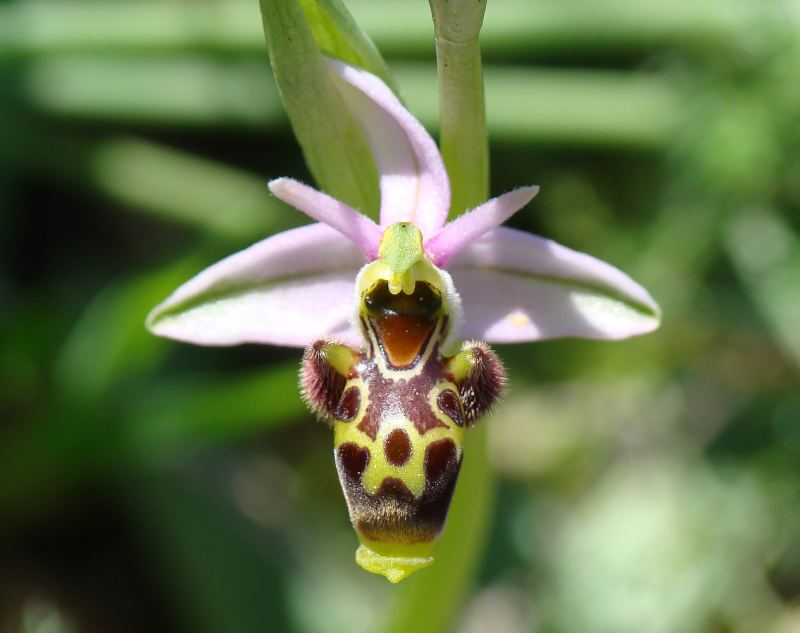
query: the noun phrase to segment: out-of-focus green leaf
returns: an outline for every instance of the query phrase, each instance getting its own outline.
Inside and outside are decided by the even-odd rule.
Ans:
[[[278,100],[270,79],[257,64],[215,62],[193,57],[169,62],[142,58],[127,60],[67,57],[32,63],[25,82],[27,96],[34,107],[51,116],[130,123],[157,128],[167,124],[181,128],[272,131],[284,121],[283,113],[271,99]],[[484,68],[488,103],[487,122],[491,139],[521,146],[532,142],[557,146],[572,145],[659,150],[672,144],[689,105],[667,75],[652,73],[547,69],[491,64]],[[431,63],[400,62],[393,64],[393,74],[411,111],[432,131],[438,128],[436,72]],[[181,87],[192,99],[165,92],[162,87],[174,83],[179,75]],[[223,94],[260,95],[258,103],[218,97]],[[139,197],[153,197],[154,193],[140,192]],[[119,78],[126,76],[124,87]]]
[[[91,151],[90,166],[92,180],[102,193],[131,207],[165,219],[198,227],[218,241],[222,238],[250,241],[296,226],[305,220],[302,215],[276,200],[267,190],[266,180],[253,174],[181,151],[136,138],[119,138],[100,143]]]
[[[171,266],[105,289],[90,303],[74,327],[54,365],[55,382],[64,396],[79,400],[92,400],[98,398],[122,377],[151,369],[166,350],[164,342],[153,336],[145,329],[144,322],[148,311],[178,284],[199,267],[195,259],[183,259]]]
[[[129,405],[126,445],[136,459],[147,461],[155,460],[187,447],[229,440],[286,424],[303,416],[306,411],[297,387],[298,363],[291,362],[251,374],[226,378],[194,376],[154,386]]]
[[[727,235],[727,250],[754,301],[782,346],[800,365],[800,263],[800,241],[787,223],[774,211],[763,209],[743,212],[731,221]]]
[[[782,540],[782,526],[792,513],[781,508],[784,492],[775,490],[753,470],[719,471],[687,458],[668,462],[642,458],[623,460],[594,482],[594,486],[551,521],[547,536],[539,543],[551,575],[547,591],[536,596],[545,617],[543,631],[590,631],[594,633],[635,633],[644,629],[657,633],[710,631],[707,624],[710,620],[738,621],[744,604],[754,631],[769,630],[760,619],[767,615],[775,599],[766,577],[767,560],[776,544]],[[520,538],[535,541],[537,527],[526,521],[520,528]]]
[[[286,581],[281,572],[287,565],[277,565],[283,557],[281,546],[276,542],[274,533],[253,530],[229,507],[202,490],[191,487],[179,478],[153,475],[133,481],[129,496],[148,550],[148,564],[187,625],[186,629],[201,633],[290,631],[284,597]]]
[[[327,54],[367,70],[378,76],[396,91],[389,69],[373,42],[354,20],[341,0],[300,0],[301,7],[309,23],[314,38],[319,48]]]
[[[72,397],[79,386],[85,389],[100,387],[97,383],[70,385],[74,392],[52,402],[46,417],[25,428],[3,434],[0,443],[0,514],[36,510],[88,478],[102,478],[159,463],[168,457],[268,430],[301,418],[306,410],[297,391],[297,365],[293,362],[253,374],[222,378],[208,376],[150,384],[131,381],[131,386],[114,394],[102,394],[94,400],[87,399],[88,391],[79,392],[80,400]],[[97,372],[110,361],[102,357]],[[147,341],[139,340],[137,344],[146,345]]]
[[[745,0],[676,0],[659,3],[639,3],[622,0],[589,0],[569,2],[526,2],[522,0],[492,0],[481,39],[484,53],[583,52],[590,48],[605,51],[642,51],[667,46],[711,50],[743,50],[761,37],[759,18],[778,15],[769,11],[770,4]],[[256,24],[254,4],[247,0],[233,0],[217,3],[176,2],[165,3],[158,0],[123,0],[101,4],[93,0],[39,0],[35,2],[17,1],[0,4],[0,52],[32,55],[72,52],[153,52],[198,50],[236,52],[261,52],[264,42]],[[347,8],[384,53],[414,56],[432,51],[430,14],[425,2],[406,0],[347,0]],[[797,12],[786,11],[788,24],[797,23]]]
[[[68,54],[45,57],[28,66],[21,79],[21,93],[38,110],[44,110],[50,114],[86,119],[99,118],[134,123],[146,122],[149,126],[160,127],[171,125],[194,128],[200,128],[211,125],[227,128],[263,129],[284,125],[287,121],[277,89],[271,76],[265,70],[266,60],[244,60],[214,59],[207,56],[189,55],[173,58],[135,56],[111,57],[99,53]]]
[[[295,227],[304,220],[303,216],[272,197],[266,188],[266,178],[162,144],[136,137],[120,136],[90,141],[52,126],[26,120],[17,122],[10,130],[8,144],[0,144],[0,165],[7,161],[16,167],[46,171],[62,180],[70,187],[76,186],[100,192],[105,197],[129,208],[173,222],[198,228],[215,241],[226,241],[241,245],[287,228]],[[65,96],[70,114],[82,118],[87,115],[86,107],[99,107],[103,113],[93,110],[92,117],[115,117],[121,113],[107,103],[108,89],[98,84],[114,83],[113,77],[120,69],[91,60],[88,65],[54,64],[66,73],[59,78],[66,81],[54,92],[47,93],[55,100],[36,103],[41,107],[48,103],[58,110]],[[143,91],[158,90],[156,84],[138,85]],[[165,104],[155,101],[147,106],[156,112]],[[156,70],[152,75],[157,81],[166,80],[171,73],[158,79]],[[148,71],[148,63],[138,67],[143,74]],[[215,87],[225,91],[225,82]]]
[[[377,217],[378,203],[377,174],[371,152],[362,131],[336,89],[305,16],[296,0],[260,0],[262,19],[274,75],[287,113],[310,170],[322,188],[335,197],[362,211]]]
[[[76,629],[62,611],[56,606],[47,601],[38,599],[28,601],[22,609],[20,629],[15,629],[12,624],[11,630],[17,630],[21,633],[74,633]]]

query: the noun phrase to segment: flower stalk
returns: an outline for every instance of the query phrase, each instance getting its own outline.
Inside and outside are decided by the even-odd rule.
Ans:
[[[489,167],[484,92],[479,37],[486,4],[485,0],[429,0],[434,23],[440,109],[440,146],[452,187],[451,218],[487,199],[489,191]]]

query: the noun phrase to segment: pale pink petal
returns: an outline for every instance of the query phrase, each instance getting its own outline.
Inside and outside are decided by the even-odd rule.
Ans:
[[[357,245],[369,259],[375,259],[382,234],[382,229],[370,219],[347,205],[318,190],[290,178],[280,178],[270,182],[268,186],[271,192],[279,199],[316,220],[330,226]]]
[[[380,177],[381,203],[380,224],[384,227],[396,222],[404,221],[413,222],[427,238],[444,226],[449,210],[450,198],[449,180],[440,154],[436,144],[424,128],[404,107],[389,87],[377,77],[365,71],[336,60],[326,60],[336,80],[336,84],[345,100],[355,113],[368,138]]]
[[[281,233],[266,239],[209,267],[184,284],[149,314],[147,324],[151,331],[161,336],[204,345],[234,345],[244,343],[259,343],[303,347],[316,338],[330,335],[350,344],[359,344],[362,338],[351,326],[354,278],[366,260],[357,247],[331,228],[322,224],[314,224]]]
[[[425,250],[435,265],[443,267],[461,250],[486,232],[499,226],[515,213],[527,204],[539,191],[538,185],[519,188],[488,201],[459,217],[445,226],[425,243]]]
[[[660,309],[647,291],[624,273],[607,263],[540,237],[512,229],[501,227],[486,234],[462,250],[448,267],[462,300],[465,321],[459,335],[464,338],[476,338],[494,342],[514,342],[566,337],[598,339],[620,339],[650,332],[660,324]]]

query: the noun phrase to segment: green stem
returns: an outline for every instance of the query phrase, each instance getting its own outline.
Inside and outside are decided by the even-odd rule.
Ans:
[[[439,39],[437,46],[441,124],[440,139],[442,153],[452,184],[451,216],[458,215],[487,199],[489,186],[488,148],[480,54],[476,40],[467,44],[446,41]]]
[[[489,191],[489,171],[485,108],[479,34],[485,8],[485,0],[466,0],[443,2],[439,0],[430,0],[434,21],[440,101],[440,145],[452,187],[451,216],[460,214],[487,199]]]

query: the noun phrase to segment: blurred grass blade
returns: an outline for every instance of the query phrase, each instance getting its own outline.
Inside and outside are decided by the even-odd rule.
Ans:
[[[290,631],[285,597],[287,564],[285,550],[277,533],[254,530],[225,498],[215,498],[205,486],[172,476],[153,474],[130,481],[127,496],[147,549],[148,564],[188,630],[198,633],[263,633],[267,631]]]
[[[265,178],[179,150],[141,139],[120,137],[98,144],[92,152],[90,162],[91,178],[102,193],[129,206],[161,218],[200,228],[215,240],[226,239],[249,242],[298,225],[306,220],[302,215],[275,199],[267,190]]]
[[[133,381],[130,386],[94,399],[75,399],[72,392],[52,401],[40,422],[2,435],[0,443],[0,515],[8,516],[38,510],[38,505],[51,503],[54,497],[64,497],[77,485],[93,478],[98,480],[163,462],[188,451],[219,444],[290,423],[302,417],[306,410],[297,391],[297,364],[292,362],[263,371],[231,377],[207,376],[178,381],[161,381],[155,385]]]
[[[274,80],[265,70],[265,60],[246,60],[214,59],[206,56],[190,55],[173,58],[138,56],[112,57],[96,54],[63,54],[38,60],[27,67],[22,77],[22,93],[36,108],[83,119],[103,118],[158,127],[177,125],[200,128],[211,125],[234,129],[263,129],[286,126],[287,120]]]
[[[800,240],[781,216],[772,210],[760,209],[741,213],[731,221],[727,235],[727,250],[737,270],[752,298],[783,348],[793,357],[796,363],[800,366],[800,306]]]
[[[376,217],[379,203],[376,170],[369,147],[359,126],[337,92],[305,16],[296,0],[260,0],[263,25],[274,75],[286,110],[310,170],[321,187],[330,194],[360,210]]]
[[[327,54],[367,70],[379,77],[397,92],[388,68],[379,51],[367,34],[356,23],[341,0],[300,0],[302,9],[306,16],[314,38],[319,48]]]
[[[199,229],[211,240],[242,245],[307,221],[303,216],[269,194],[266,185],[267,178],[169,146],[140,138],[122,136],[90,141],[82,137],[66,133],[54,126],[37,124],[24,120],[14,120],[4,144],[0,142],[0,168],[43,170],[60,179],[69,187],[81,186],[102,194],[105,198],[129,208],[165,220]],[[97,77],[102,81],[113,74],[113,67]],[[80,78],[71,88],[77,92],[83,82]],[[97,92],[96,96],[98,106],[103,97]]]
[[[145,329],[144,322],[148,311],[179,283],[200,266],[196,259],[182,259],[170,266],[115,285],[101,291],[87,307],[72,330],[54,364],[54,381],[64,397],[79,401],[90,401],[101,397],[120,379],[137,373],[151,371],[167,349],[165,342],[153,336]]]
[[[32,63],[24,79],[24,95],[33,107],[48,116],[131,123],[148,127],[170,125],[178,128],[273,131],[284,124],[285,118],[274,85],[258,64],[222,63],[193,56],[165,63],[159,60],[63,56]],[[652,150],[671,145],[691,106],[667,73],[654,73],[542,68],[489,65],[484,68],[488,104],[487,121],[491,139],[520,145],[532,142],[560,147],[565,145],[630,148]],[[393,71],[408,107],[430,131],[438,127],[436,72],[431,63],[393,63]],[[162,88],[178,82],[184,95],[176,95]],[[236,95],[235,99],[219,96]]]
[[[640,3],[615,0],[599,0],[575,2],[527,2],[519,0],[492,0],[481,42],[485,54],[532,53],[576,53],[582,55],[590,48],[602,46],[605,50],[638,52],[666,47],[688,49],[714,53],[724,50],[738,50],[758,39],[760,22],[782,14],[769,10],[773,3],[739,0],[676,0],[659,3]],[[225,2],[164,2],[160,0],[118,0],[110,3],[91,0],[22,0],[0,3],[0,53],[35,55],[71,52],[191,52],[257,53],[263,49],[263,37],[258,28],[254,2],[246,0],[229,0]],[[347,0],[347,8],[384,53],[395,56],[428,54],[432,51],[430,14],[425,0]],[[800,15],[796,10],[783,16],[791,28],[797,28]],[[337,17],[325,9],[336,25]],[[325,0],[317,0],[325,8]]]
[[[304,416],[307,412],[298,392],[297,383],[298,362],[290,361],[262,371],[225,378],[218,376],[194,376],[160,384],[141,396],[130,405],[126,445],[132,451],[134,460],[147,462],[160,459],[186,447],[216,443],[237,438],[287,424]]]

